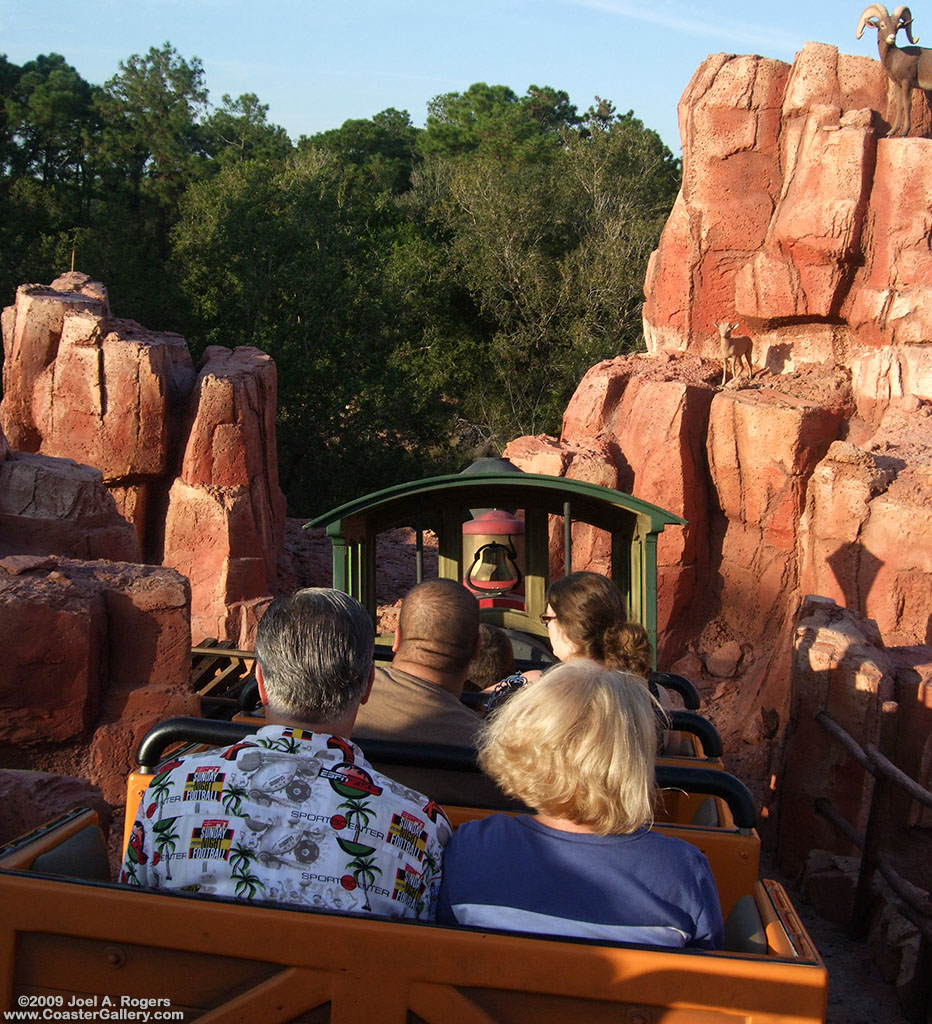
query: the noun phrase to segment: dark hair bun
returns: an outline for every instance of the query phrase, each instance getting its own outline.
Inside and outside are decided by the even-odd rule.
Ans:
[[[652,668],[653,654],[646,630],[638,622],[624,621],[612,625],[607,628],[603,636],[603,655],[606,666],[616,670],[624,671],[647,678]]]

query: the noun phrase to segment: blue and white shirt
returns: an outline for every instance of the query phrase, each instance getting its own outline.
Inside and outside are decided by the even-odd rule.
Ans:
[[[436,921],[478,927],[674,947],[721,948],[723,941],[722,917],[715,883],[706,857],[690,843],[642,828],[631,834],[596,835],[560,831],[544,825],[531,816],[495,815],[461,825],[446,848]]]

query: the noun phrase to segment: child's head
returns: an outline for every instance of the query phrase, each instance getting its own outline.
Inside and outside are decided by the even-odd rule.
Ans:
[[[479,627],[479,649],[469,668],[467,687],[477,690],[483,690],[495,684],[515,672],[515,663],[513,650],[510,640],[503,630],[493,625],[481,623]]]

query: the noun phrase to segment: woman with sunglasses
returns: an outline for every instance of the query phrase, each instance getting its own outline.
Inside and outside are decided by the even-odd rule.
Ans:
[[[547,609],[541,620],[547,627],[554,655],[561,661],[582,657],[595,661],[607,668],[631,673],[646,680],[651,670],[653,658],[647,632],[640,624],[627,619],[624,599],[618,587],[610,579],[593,572],[581,571],[555,580],[547,590]]]
[[[673,705],[666,690],[648,683],[654,656],[646,630],[639,623],[627,620],[624,597],[616,584],[605,576],[590,571],[578,571],[556,580],[548,587],[546,612],[540,617],[547,630],[554,655],[562,662],[584,657],[609,669],[628,673],[641,679],[664,708],[668,709]],[[541,673],[532,671],[522,677],[511,676],[493,689],[487,705],[488,712],[497,708],[525,683],[533,682]],[[665,750],[677,749],[681,737],[666,731],[662,745]]]

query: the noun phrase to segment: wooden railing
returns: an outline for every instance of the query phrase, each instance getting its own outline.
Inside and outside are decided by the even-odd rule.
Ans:
[[[816,714],[817,721],[875,781],[871,795],[866,829],[863,835],[842,816],[827,798],[817,798],[814,808],[853,844],[862,854],[850,923],[851,934],[858,939],[866,938],[870,922],[872,882],[878,871],[902,904],[901,912],[917,929],[920,939],[916,975],[923,983],[924,1020],[932,1021],[932,897],[929,892],[917,897],[915,884],[906,881],[894,867],[883,842],[889,838],[889,809],[893,792],[897,787],[927,807],[932,808],[932,793],[903,772],[889,758],[896,746],[898,703],[886,700],[881,706],[881,725],[878,745],[867,744],[863,747],[851,736],[823,709]]]

